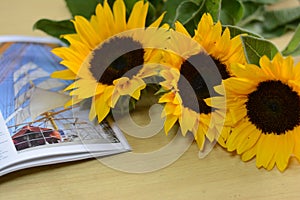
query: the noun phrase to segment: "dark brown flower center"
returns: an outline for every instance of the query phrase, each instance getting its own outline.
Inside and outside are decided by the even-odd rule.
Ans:
[[[268,134],[274,133],[278,135],[283,134],[287,131],[292,130],[297,126],[300,125],[300,98],[298,94],[294,91],[287,85],[279,81],[271,80],[273,81],[266,81],[262,82],[258,85],[256,90],[248,95],[248,101],[246,102],[247,114],[251,123],[255,125],[257,129],[261,130],[263,133]]]
[[[120,38],[116,37],[106,42],[97,48],[93,51],[93,55],[90,61],[90,70],[94,78],[99,82],[103,84],[112,85],[113,81],[123,76],[127,72],[131,70],[135,71],[129,73],[133,74],[136,73],[142,66],[144,62],[144,50],[142,45],[138,42],[129,37],[124,37]]]
[[[213,89],[214,86],[221,84],[222,79],[226,79],[230,77],[230,75],[227,70],[227,67],[219,61],[202,52],[192,56],[185,60],[181,66],[180,72],[181,74],[178,85],[180,92],[181,97],[183,101],[183,105],[197,112],[207,114],[211,113],[214,110],[204,102],[204,98],[208,98],[212,95],[218,95]]]

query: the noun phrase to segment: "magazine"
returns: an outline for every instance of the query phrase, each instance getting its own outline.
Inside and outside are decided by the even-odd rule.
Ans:
[[[50,77],[51,73],[57,70],[66,69],[60,63],[60,58],[51,53],[52,48],[64,45],[58,40],[50,38],[30,37],[10,36],[6,37],[2,36],[0,39],[0,89],[1,93],[0,100],[0,176],[18,170],[35,166],[45,165],[71,161],[89,158],[97,156],[106,156],[128,151],[130,147],[122,133],[113,122],[113,120],[105,120],[99,124],[88,119],[88,106],[75,106],[68,108],[63,107],[68,100],[72,97],[62,91],[70,82],[64,80],[56,79]]]

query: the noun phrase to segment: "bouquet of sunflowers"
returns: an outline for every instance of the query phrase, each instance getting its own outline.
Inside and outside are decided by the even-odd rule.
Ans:
[[[286,170],[291,156],[300,160],[300,63],[294,64],[293,56],[300,55],[300,6],[286,9],[268,9],[279,0],[171,0],[118,0],[114,1],[108,0],[101,1],[97,0],[66,0],[66,4],[74,18],[70,20],[56,21],[41,18],[34,27],[62,40],[66,46],[53,49],[53,53],[62,59],[61,64],[65,66],[65,70],[54,72],[51,77],[74,81],[65,89],[74,98],[65,106],[70,106],[91,99],[89,120],[97,119],[101,123],[113,109],[124,104],[124,99],[130,97],[129,108],[134,108],[134,103],[140,99],[142,89],[146,90],[148,85],[155,84],[159,98],[158,102],[163,106],[164,130],[167,135],[175,123],[179,125],[182,134],[192,133],[200,150],[204,149],[205,145],[215,141],[230,152],[236,151],[244,162],[256,157],[256,166],[271,170],[276,165],[280,171]],[[290,30],[294,30],[294,35],[285,49],[281,52],[267,38],[279,36]]]

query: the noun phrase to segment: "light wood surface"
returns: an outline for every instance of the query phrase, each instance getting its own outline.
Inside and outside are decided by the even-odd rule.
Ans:
[[[256,199],[300,199],[300,165],[296,160],[292,160],[288,169],[283,174],[276,169],[269,172],[255,167],[255,160],[246,163],[241,161],[238,155],[232,154],[217,146],[203,159],[199,159],[197,146],[194,142],[183,155],[171,165],[157,171],[149,173],[134,174],[118,171],[104,165],[95,159],[32,168],[12,173],[0,178],[0,199],[6,200],[15,199],[139,199]],[[44,36],[42,32],[32,30],[33,23],[40,18],[47,18],[60,20],[69,17],[68,13],[63,0],[53,0],[49,1],[31,0],[22,1],[18,0],[0,0],[0,35],[10,34]],[[165,145],[171,140],[171,136],[166,137],[161,133],[149,139],[137,139],[131,136],[127,136],[129,142],[135,152],[151,152]],[[144,124],[148,123],[147,110],[141,106],[134,114],[133,118],[139,123]],[[277,38],[273,40],[282,50],[292,35],[288,34],[283,37]],[[163,155],[163,157],[167,159],[169,155]]]

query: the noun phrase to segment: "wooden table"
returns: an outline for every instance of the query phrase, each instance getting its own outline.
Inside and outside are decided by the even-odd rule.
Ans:
[[[118,171],[104,165],[96,159],[39,167],[23,170],[0,177],[0,199],[6,200],[13,199],[152,199],[270,199],[300,199],[300,165],[296,160],[292,160],[288,169],[282,174],[276,169],[269,172],[255,167],[255,160],[246,163],[241,161],[238,155],[234,155],[217,146],[203,159],[199,159],[197,146],[194,142],[183,155],[171,165],[156,171],[149,173],[134,174]],[[69,17],[68,13],[63,0],[40,1],[36,0],[19,1],[15,0],[0,0],[0,35],[9,34],[16,34],[40,36],[45,36],[42,32],[32,30],[33,23],[40,18],[47,18],[60,20]],[[137,139],[133,137],[127,136],[129,142],[135,152],[150,152],[155,150],[169,142],[171,138],[164,136],[162,132],[149,139]],[[142,107],[134,113],[134,118],[141,123],[147,123],[148,118],[146,117],[147,109]],[[281,50],[285,46],[292,34],[288,34],[282,37],[273,40]],[[167,160],[169,155],[164,155]]]

